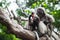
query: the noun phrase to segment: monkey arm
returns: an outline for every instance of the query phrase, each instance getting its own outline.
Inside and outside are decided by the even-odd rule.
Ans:
[[[49,19],[50,17],[51,22],[55,22],[55,20],[53,16],[46,13],[46,15]]]

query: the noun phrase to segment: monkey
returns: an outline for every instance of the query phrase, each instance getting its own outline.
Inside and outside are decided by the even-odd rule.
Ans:
[[[32,13],[29,17],[29,26],[30,26],[32,31],[37,30],[39,25],[38,26],[39,22],[39,18],[36,16],[35,16],[33,12]]]
[[[52,32],[53,29],[52,24],[53,20],[54,22],[54,18],[50,15],[46,14],[44,9],[42,8],[38,8],[37,11],[37,13],[36,13],[39,17],[42,22],[43,20],[43,22],[46,26],[46,27],[50,29],[51,33],[50,31],[50,34],[47,34],[50,36]]]
[[[38,16],[34,14],[36,13],[32,12],[32,13],[29,17],[29,22],[30,30],[33,31],[36,36],[36,39],[34,40],[39,40],[39,36],[37,31],[39,31],[38,25],[39,27],[39,21],[40,21]]]
[[[33,13],[35,12],[32,12],[31,16],[30,14],[28,21],[29,19],[28,24],[28,28],[30,25],[30,30],[33,31],[35,31],[36,37],[38,33],[39,37],[43,36],[42,35],[42,33],[40,33],[39,28],[39,24],[42,24],[45,28],[46,30],[46,27],[43,22],[40,22],[40,18],[38,16]],[[43,32],[44,34],[44,29]],[[41,31],[42,31],[42,30],[41,29]],[[38,40],[38,37],[37,38]]]
[[[44,31],[44,29],[42,28],[43,30],[40,30],[44,32],[41,33],[39,30],[41,29],[41,27],[39,28],[40,25],[39,24],[43,25],[45,28],[46,30],[46,27],[43,22],[40,22],[40,18],[36,15],[34,15],[33,11],[32,13],[29,17],[29,22],[30,30],[33,31],[37,31],[39,35],[39,36],[43,36],[41,34],[45,32]],[[32,19],[32,17],[33,17],[33,18]]]
[[[53,27],[52,23],[55,21],[52,15],[46,14],[46,22],[45,23],[49,29],[48,28],[48,33],[49,37],[51,37],[53,29]]]

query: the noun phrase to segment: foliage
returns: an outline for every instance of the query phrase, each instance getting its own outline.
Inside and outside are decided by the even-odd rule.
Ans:
[[[10,4],[11,3],[6,1],[8,0],[3,0],[0,2],[0,6],[4,8],[7,8]]]
[[[7,32],[7,27],[3,24],[0,23],[0,40],[22,40],[18,38],[16,38],[16,36],[12,34],[7,34],[10,32]],[[6,0],[2,0],[0,3],[0,7],[7,8],[9,6],[10,2],[8,4]],[[3,5],[4,5],[4,6],[3,7]]]
[[[55,19],[54,26],[59,29],[58,30],[60,30],[60,9],[58,11],[57,8],[54,7],[59,4],[60,5],[59,3],[60,1],[59,0],[47,0],[47,3],[46,0],[29,0],[29,2],[27,2],[26,7],[30,8],[31,9],[37,8],[41,6],[41,7],[44,7],[47,13],[48,12],[50,14],[54,16]],[[12,34],[8,34],[6,26],[3,24],[0,23],[0,40],[20,40],[20,39],[16,38],[16,36]],[[27,17],[24,13],[22,13],[22,11],[24,12],[26,12],[27,15],[30,15],[31,14],[31,11],[30,10],[22,10],[20,8],[15,11],[18,13],[18,16],[24,16],[24,17]],[[6,0],[2,0],[2,2],[0,2],[0,7],[7,8],[10,5],[10,2],[8,4]],[[21,24],[25,25],[26,22],[24,21],[21,22]],[[49,10],[47,11],[47,10]],[[4,6],[3,6],[4,5]],[[49,11],[49,12],[48,11]]]
[[[10,34],[8,34],[0,33],[0,40],[19,40],[19,39],[15,37],[17,36]]]
[[[48,1],[44,0],[29,0],[29,2],[27,2],[26,7],[31,8],[29,9],[34,9],[40,7],[44,7],[47,13],[48,13],[52,15],[53,15],[53,16],[55,19],[54,26],[59,29],[57,30],[60,30],[60,8],[58,11],[57,8],[54,6],[59,5],[60,0],[59,2],[59,0],[46,0]],[[27,13],[26,14],[30,15],[31,14],[30,10],[25,10],[23,11]],[[22,14],[21,11],[18,11],[20,15],[21,17]],[[24,21],[23,25],[25,23]],[[20,14],[20,13],[21,13],[21,14]]]
[[[33,1],[29,0],[29,2],[27,4],[27,6],[32,8],[38,8],[40,6],[40,7],[44,7],[47,13],[48,12],[49,14],[53,15],[55,19],[54,26],[59,29],[58,30],[60,30],[60,10],[58,10],[54,7],[59,4],[60,1],[59,0],[47,0],[47,3],[46,0],[37,0],[33,2]],[[47,10],[48,9],[48,11]],[[48,11],[49,11],[49,12]]]
[[[5,25],[0,23],[0,40],[21,40],[18,38],[16,38],[16,36],[12,34],[8,34],[7,29]]]

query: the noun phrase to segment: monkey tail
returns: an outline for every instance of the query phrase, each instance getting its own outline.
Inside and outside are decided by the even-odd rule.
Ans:
[[[40,40],[38,33],[35,31],[34,31],[36,38],[35,37],[36,40]]]

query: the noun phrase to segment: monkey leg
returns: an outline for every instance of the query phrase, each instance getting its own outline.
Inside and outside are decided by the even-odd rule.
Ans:
[[[52,35],[53,27],[51,23],[49,26],[48,24],[48,30],[47,28],[48,32],[47,32],[50,38]]]

